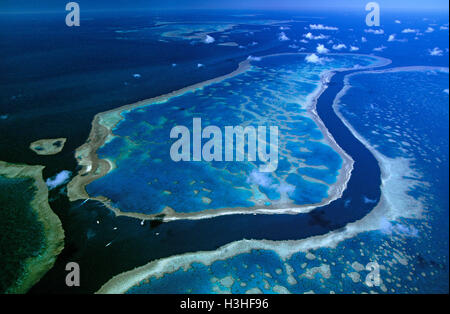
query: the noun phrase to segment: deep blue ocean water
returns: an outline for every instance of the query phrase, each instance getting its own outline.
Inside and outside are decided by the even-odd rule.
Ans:
[[[2,15],[0,22],[0,141],[0,160],[47,165],[44,176],[49,177],[64,169],[76,172],[74,149],[84,143],[89,133],[91,120],[96,113],[158,95],[231,72],[239,62],[251,55],[264,55],[281,52],[295,52],[302,47],[312,53],[319,42],[312,40],[305,44],[299,42],[312,23],[340,27],[337,32],[315,31],[331,37],[322,42],[332,51],[330,41],[360,47],[358,53],[371,53],[392,59],[394,66],[427,65],[448,67],[448,30],[440,30],[449,17],[428,12],[417,13],[383,12],[382,19],[383,36],[365,32],[365,11],[330,15],[322,12],[267,13],[256,17],[231,17],[227,14],[211,12],[207,15],[195,13],[160,16],[128,13],[120,15],[86,14],[82,20],[82,27],[69,29],[64,24],[64,15],[32,15],[20,16]],[[123,217],[117,218],[96,202],[68,203],[62,188],[51,191],[51,206],[62,220],[66,235],[66,248],[54,267],[31,292],[93,292],[114,275],[156,259],[181,253],[215,249],[219,246],[244,238],[284,240],[303,238],[345,226],[347,222],[361,218],[373,208],[374,204],[364,202],[363,195],[372,200],[379,197],[378,184],[364,177],[364,172],[380,176],[375,161],[368,151],[366,156],[363,150],[336,127],[335,139],[344,147],[347,141],[357,154],[354,158],[360,165],[344,199],[337,201],[332,208],[313,211],[311,215],[249,216],[236,215],[199,221],[140,225],[139,221]],[[423,268],[426,276],[408,285],[408,278],[396,292],[409,291],[420,283],[423,292],[447,292],[448,261],[434,259],[442,253],[426,254],[426,246],[432,240],[424,239],[425,245],[418,245],[409,237],[401,252],[414,248],[407,255],[416,256],[416,270]],[[217,42],[207,45],[191,39],[162,37],[150,29],[157,23],[167,20],[188,20],[203,21],[210,26],[218,21],[222,24],[236,23],[240,24],[225,34],[211,33]],[[343,254],[348,261],[357,260],[365,266],[369,259],[356,256],[359,242],[371,242],[370,246],[388,246],[396,241],[374,237],[369,233],[348,241],[320,257],[328,260],[310,266],[330,265],[330,259],[324,255]],[[27,148],[29,143],[39,138],[67,137],[68,141],[62,153],[51,157],[37,156]],[[82,268],[82,288],[69,290],[64,283],[64,266],[69,261],[78,261]],[[291,288],[292,292],[307,291],[325,292],[318,274],[312,286],[310,279],[302,281],[301,289]],[[259,265],[271,271],[281,262],[267,251]],[[428,204],[448,211],[448,202],[438,192]],[[334,291],[353,291],[352,279],[348,276],[335,286]],[[448,225],[430,229],[437,239],[448,238]],[[298,20],[279,24],[261,25],[260,19]],[[324,94],[324,104],[331,102],[339,89],[330,85],[330,94]],[[420,169],[424,177],[437,178],[438,169]],[[440,177],[437,187],[440,192],[448,187],[448,179]],[[421,35],[401,33],[404,28],[418,28]],[[350,268],[337,265],[333,273],[348,273]],[[442,56],[431,56],[428,51],[436,47],[442,50]],[[238,47],[221,46],[216,43],[236,41]],[[280,26],[290,41],[279,41]],[[395,33],[400,41],[387,42],[388,35]],[[433,161],[433,153],[424,148],[423,154]],[[398,269],[398,277],[403,279],[410,275]],[[423,32],[430,24],[436,30],[431,33]],[[442,280],[430,274],[434,267]],[[192,290],[212,288],[204,283],[204,287],[197,286]],[[430,191],[419,190],[414,193],[429,195]],[[397,271],[398,263],[391,267],[391,273]],[[382,46],[387,48],[380,52],[372,50]],[[343,76],[331,82],[338,85]],[[338,125],[330,115],[329,123]],[[259,20],[252,25],[248,25],[251,19]],[[235,277],[247,278],[243,272]],[[281,285],[291,287],[279,278]],[[430,141],[444,137],[435,135]],[[363,43],[360,37],[367,37],[367,42]],[[245,290],[237,285],[231,289]],[[442,130],[432,128],[437,135]],[[445,158],[439,158],[449,168]],[[134,30],[129,33],[120,33],[124,30]],[[345,207],[350,198],[351,207]],[[198,69],[198,63],[206,65]],[[439,118],[432,115],[428,120]],[[328,281],[329,288],[335,284]]]

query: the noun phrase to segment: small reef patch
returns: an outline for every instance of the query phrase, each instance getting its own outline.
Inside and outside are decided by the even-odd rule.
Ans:
[[[63,150],[64,146],[65,143],[67,139],[65,138],[58,138],[56,139],[44,139],[38,140],[30,144],[30,149],[39,155],[54,155],[59,153]]]

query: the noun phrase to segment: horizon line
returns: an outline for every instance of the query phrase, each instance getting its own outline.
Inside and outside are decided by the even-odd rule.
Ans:
[[[169,12],[191,12],[195,11],[202,12],[218,11],[239,12],[268,12],[289,13],[312,12],[321,12],[331,7],[281,7],[247,8],[243,9],[225,8],[153,8],[149,7],[133,8],[106,8],[100,9],[96,8],[84,9],[80,8],[85,12],[89,13],[116,12],[145,12],[152,11],[156,13]],[[422,11],[439,13],[444,14],[449,12],[449,6],[445,7],[407,7],[409,8],[401,7],[387,7],[383,9],[383,11],[392,12],[396,12],[400,11],[405,12],[422,12]],[[66,14],[65,8],[60,9],[52,9],[37,11],[39,10],[19,11],[15,10],[5,11],[0,11],[0,15],[9,14],[7,15],[20,14]],[[332,6],[332,8],[340,13],[345,12],[351,12],[358,11],[365,12],[364,7],[360,8],[355,6],[348,7],[338,6]],[[335,10],[332,14],[337,12]]]

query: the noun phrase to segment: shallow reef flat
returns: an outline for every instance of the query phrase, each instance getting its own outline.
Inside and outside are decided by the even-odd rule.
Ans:
[[[427,277],[418,272],[411,256],[412,250],[407,249],[407,241],[404,236],[395,235],[389,238],[375,237],[370,233],[362,233],[357,237],[348,239],[331,247],[312,247],[304,242],[304,248],[287,256],[280,255],[275,243],[257,244],[250,241],[243,241],[229,245],[216,252],[202,252],[154,262],[143,267],[116,276],[101,288],[98,293],[152,294],[157,293],[186,293],[281,294],[293,293],[297,294],[310,293],[322,294],[337,293],[407,293],[417,293]],[[374,262],[378,263],[381,280],[379,284],[371,286],[366,281],[371,269],[366,267]],[[429,276],[440,272],[427,269],[425,273]]]
[[[245,61],[232,74],[167,95],[96,115],[88,142],[77,150],[77,159],[84,168],[69,185],[69,195],[72,200],[90,198],[100,200],[119,215],[125,215],[145,219],[162,216],[166,219],[195,219],[233,213],[292,213],[307,212],[317,206],[326,204],[339,197],[346,186],[352,167],[353,161],[335,142],[315,112],[316,99],[324,89],[332,71],[352,68],[374,67],[387,63],[385,59],[362,55],[340,54],[331,55],[325,62],[315,63],[306,62],[304,54],[284,54],[264,57]],[[192,130],[193,118],[201,118],[203,126],[214,125],[222,129],[228,126],[277,126],[279,130],[279,158],[277,170],[267,174],[259,171],[260,162],[246,161],[240,162],[173,162],[170,156],[171,140],[168,133],[174,126],[182,125]]]
[[[63,248],[64,244],[64,233],[60,220],[51,209],[48,203],[48,189],[42,177],[42,166],[15,165],[0,161],[0,222],[1,226],[0,251],[2,266],[0,273],[0,290],[5,293],[26,293],[55,263],[56,258]]]
[[[375,156],[382,170],[382,199],[367,216],[342,228],[321,236],[289,241],[243,240],[231,243],[214,251],[189,253],[153,261],[143,266],[115,276],[100,289],[99,293],[321,293],[448,293],[448,177],[442,174],[448,174],[448,137],[438,136],[448,133],[448,68],[409,67],[377,71],[363,72],[346,76],[344,89],[337,96],[334,103],[335,110],[352,132]],[[375,266],[379,273],[379,282],[372,281]],[[427,121],[435,121],[432,126]]]
[[[35,141],[30,144],[30,149],[34,151],[36,154],[41,155],[53,155],[57,154],[63,150],[64,146],[65,143],[67,139],[65,138],[57,138],[55,139],[43,139]]]

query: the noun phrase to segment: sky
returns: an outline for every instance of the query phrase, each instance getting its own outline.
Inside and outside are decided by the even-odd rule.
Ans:
[[[82,10],[112,10],[135,9],[173,10],[182,9],[207,9],[250,10],[309,10],[314,9],[318,10],[357,9],[364,8],[366,4],[373,0],[76,0]],[[7,12],[39,12],[64,10],[66,3],[71,2],[68,0],[0,0],[0,13]],[[448,11],[448,0],[377,0],[381,8],[390,9],[398,9],[407,11],[412,10],[443,10]]]

